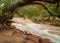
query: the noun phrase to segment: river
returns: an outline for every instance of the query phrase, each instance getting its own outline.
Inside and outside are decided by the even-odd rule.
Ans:
[[[25,32],[30,33],[44,38],[48,38],[55,43],[60,43],[60,27],[54,26],[43,24],[38,24],[33,22],[28,19],[24,20],[25,19],[15,18],[12,20],[16,22],[11,24],[13,25],[18,29],[23,31],[27,31]]]

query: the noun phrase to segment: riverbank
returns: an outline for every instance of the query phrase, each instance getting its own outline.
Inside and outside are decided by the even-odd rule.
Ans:
[[[52,43],[49,39],[40,37],[41,36],[34,35],[29,33],[29,34],[26,32],[24,32],[15,28],[16,27],[11,27],[13,28],[7,28],[9,29],[0,31],[0,43]]]

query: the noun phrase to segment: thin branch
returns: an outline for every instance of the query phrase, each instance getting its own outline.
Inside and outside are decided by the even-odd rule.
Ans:
[[[43,3],[37,2],[32,2],[34,3],[30,3],[30,5],[34,4],[41,5],[43,8],[44,6],[45,11],[46,9],[50,15],[53,16],[53,15]]]

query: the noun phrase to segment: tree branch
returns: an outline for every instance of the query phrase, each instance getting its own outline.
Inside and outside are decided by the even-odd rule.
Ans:
[[[56,3],[56,0],[51,1],[53,0],[26,0],[23,2],[18,2],[10,7],[3,11],[3,16],[4,14],[5,13],[11,11],[9,12],[13,13],[17,7],[22,7],[31,3],[35,1],[43,2],[47,2],[52,4]],[[57,0],[59,1],[60,1],[60,0]]]

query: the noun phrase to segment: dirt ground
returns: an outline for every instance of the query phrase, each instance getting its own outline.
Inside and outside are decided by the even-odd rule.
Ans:
[[[27,34],[27,32],[25,32],[18,30],[13,27],[12,28],[4,30],[1,30],[0,33],[0,43],[53,43],[48,39],[44,39],[38,36],[30,34]]]

